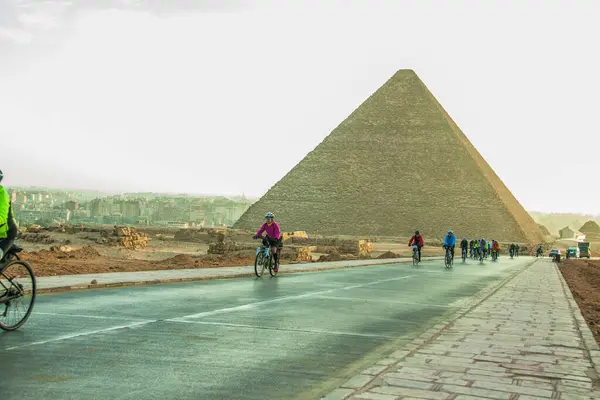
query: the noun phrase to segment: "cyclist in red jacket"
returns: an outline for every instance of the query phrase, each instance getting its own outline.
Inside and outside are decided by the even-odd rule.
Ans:
[[[411,237],[408,245],[409,247],[413,245],[414,244],[416,244],[418,249],[418,253],[419,263],[421,260],[421,249],[424,245],[424,241],[422,235],[420,235],[419,231],[416,231],[414,235]]]

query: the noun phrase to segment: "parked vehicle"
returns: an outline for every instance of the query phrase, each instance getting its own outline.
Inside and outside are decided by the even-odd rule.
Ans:
[[[579,258],[580,256],[580,249],[577,247],[571,247],[567,249],[565,256],[567,258]]]
[[[590,243],[588,242],[582,242],[578,243],[578,249],[580,250],[580,254],[579,257],[582,258],[590,258]]]

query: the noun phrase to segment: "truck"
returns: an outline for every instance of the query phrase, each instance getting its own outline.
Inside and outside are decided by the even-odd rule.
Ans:
[[[579,242],[578,245],[580,252],[580,257],[583,258],[590,258],[590,243],[588,242]]]

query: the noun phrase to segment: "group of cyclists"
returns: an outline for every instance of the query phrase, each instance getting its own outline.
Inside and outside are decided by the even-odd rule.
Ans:
[[[484,259],[490,256],[499,257],[500,251],[500,243],[493,239],[490,242],[483,238],[469,240],[465,236],[460,243],[461,253],[461,257],[475,259],[480,258]],[[419,231],[415,231],[415,233],[410,239],[408,243],[409,247],[416,246],[419,263],[421,260],[421,250],[424,245],[424,240]],[[456,237],[454,234],[453,230],[449,230],[444,238],[443,244],[443,248],[450,251],[451,257],[454,258],[454,250],[456,246]],[[519,250],[520,248],[518,244],[512,243],[509,248],[511,258],[519,256]]]

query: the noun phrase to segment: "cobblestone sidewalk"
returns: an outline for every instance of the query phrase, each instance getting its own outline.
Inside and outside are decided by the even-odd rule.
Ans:
[[[495,399],[502,400],[557,399],[600,399],[600,386],[597,379],[597,369],[600,365],[599,349],[558,269],[550,261],[538,261],[512,279],[492,295],[448,325],[437,326],[409,345],[395,352],[329,394],[325,399],[355,399],[388,400],[402,399],[459,400]]]

